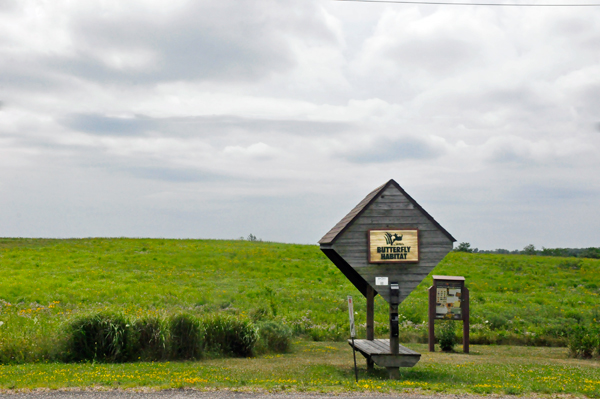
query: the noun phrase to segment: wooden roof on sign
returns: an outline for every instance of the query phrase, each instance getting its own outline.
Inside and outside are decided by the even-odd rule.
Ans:
[[[450,276],[438,275],[434,275],[432,276],[433,280],[442,280],[461,281],[465,281],[465,277],[461,276]]]
[[[407,297],[416,287],[451,250],[456,240],[392,179],[371,192],[326,234],[319,242],[321,250],[338,268],[362,294],[366,295],[369,286],[386,300],[390,300],[389,284],[398,282],[400,291],[400,301]],[[415,261],[394,263],[371,261],[370,230],[389,230],[408,230],[417,231],[418,243],[418,256]],[[383,285],[383,281],[390,282]]]
[[[319,240],[318,244],[331,244],[351,225],[354,220],[360,216],[363,211],[369,207],[369,205],[377,199],[378,195],[387,189],[391,185],[395,186],[410,202],[442,232],[453,242],[457,240],[446,230],[428,213],[395,181],[392,179],[380,186],[367,195],[362,201],[343,218],[328,232]]]

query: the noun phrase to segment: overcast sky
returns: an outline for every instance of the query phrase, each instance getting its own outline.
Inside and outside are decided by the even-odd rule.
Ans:
[[[0,237],[57,237],[126,236],[130,237],[237,238],[251,233],[264,240],[314,244],[372,189],[393,178],[459,241],[484,249],[536,247],[600,247],[600,7],[497,7],[372,4],[315,0],[124,1],[120,0],[0,0]]]

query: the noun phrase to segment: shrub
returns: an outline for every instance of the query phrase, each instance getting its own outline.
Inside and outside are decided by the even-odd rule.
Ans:
[[[266,321],[258,324],[258,330],[259,338],[256,347],[256,351],[260,353],[267,353],[271,352],[276,353],[281,353],[288,352],[291,344],[292,332],[290,328],[280,323],[273,321]]]
[[[521,253],[525,255],[537,255],[537,251],[534,245],[532,244],[528,244],[530,245],[525,246]]]
[[[441,350],[445,352],[449,352],[453,351],[456,341],[455,326],[453,320],[444,320],[441,324],[439,331],[439,342]]]
[[[169,330],[164,319],[153,316],[149,316],[133,321],[131,328],[131,356],[133,360],[152,361],[166,360],[168,355],[167,346],[169,335]]]
[[[471,247],[470,243],[466,242],[462,242],[453,250],[456,252],[463,252],[472,253],[473,251],[473,249]]]
[[[202,349],[204,334],[198,319],[191,315],[182,313],[172,316],[169,322],[169,351],[171,359],[180,360],[200,359],[202,355]]]
[[[248,320],[238,319],[232,316],[221,314],[213,314],[202,320],[205,328],[204,350],[215,355],[236,356],[246,357],[252,355],[254,347],[258,339],[258,332],[255,326]]]
[[[598,339],[598,332],[591,328],[580,325],[574,327],[569,339],[569,348],[571,357],[584,358],[591,358],[599,346]]]
[[[249,313],[249,315],[253,322],[258,322],[266,320],[270,318],[270,313],[268,309],[264,306],[259,306],[258,308],[252,309]]]
[[[116,313],[95,313],[81,316],[71,321],[67,326],[67,347],[65,353],[66,361],[87,361],[110,362],[122,362],[128,360],[129,331],[127,321],[123,315]]]
[[[582,266],[582,262],[581,259],[566,259],[561,262],[558,265],[559,268],[564,269],[576,270],[580,270]]]

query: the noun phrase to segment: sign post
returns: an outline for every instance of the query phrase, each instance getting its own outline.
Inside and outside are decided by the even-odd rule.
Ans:
[[[366,339],[348,339],[350,345],[367,359],[367,370],[373,370],[373,364],[387,368],[391,379],[399,378],[399,367],[413,367],[420,359],[420,354],[399,344],[398,307],[402,302],[452,249],[455,239],[394,180],[390,180],[371,192],[319,240],[320,248],[366,299]],[[390,339],[374,339],[374,298],[378,294],[389,304]]]
[[[348,305],[350,325],[350,333],[352,342],[354,362],[356,383],[357,381],[358,383],[358,375],[356,359],[356,352],[354,344],[354,340],[356,336],[355,327],[354,316],[353,301],[352,296],[348,296]]]

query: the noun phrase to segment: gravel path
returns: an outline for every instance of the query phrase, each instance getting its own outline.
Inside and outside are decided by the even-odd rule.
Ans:
[[[121,391],[117,390],[110,391],[74,390],[62,390],[58,391],[44,391],[0,393],[0,398],[23,399],[66,399],[70,398],[79,399],[197,399],[206,399],[210,398],[221,399],[340,399],[344,398],[359,399],[375,398],[428,399],[479,399],[482,398],[474,395],[433,395],[401,394],[361,393],[327,394],[277,393],[255,393],[233,392],[225,390],[206,392],[191,390],[167,390],[152,392]],[[501,399],[503,397],[490,395],[485,398]]]

